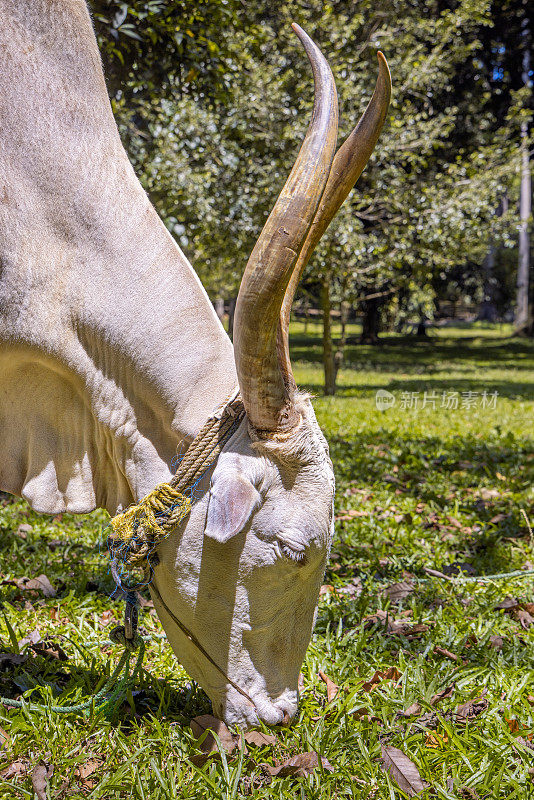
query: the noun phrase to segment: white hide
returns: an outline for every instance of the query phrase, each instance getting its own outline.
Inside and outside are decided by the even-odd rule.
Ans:
[[[79,0],[0,0],[0,428],[2,440],[0,487],[24,496],[36,510],[49,513],[64,511],[85,512],[102,505],[112,513],[146,494],[157,483],[170,478],[170,464],[180,440],[191,440],[210,413],[236,386],[232,347],[195,273],[158,217],[136,177],[122,147],[107,96],[96,43],[85,4]]]
[[[0,489],[24,496],[37,511],[55,513],[65,510],[85,513],[100,505],[113,513],[170,477],[170,465],[180,441],[187,443],[236,384],[233,350],[195,273],[157,216],[127,161],[111,112],[90,19],[83,0],[0,0]],[[254,707],[229,686],[159,607],[158,612],[177,657],[211,697],[215,711],[231,723],[252,724],[260,717],[270,724],[295,711],[298,673],[311,633],[318,594],[331,537],[333,477],[326,447],[308,400],[302,399],[303,423],[291,438],[278,444],[252,441],[245,420],[218,460],[210,489],[194,505],[189,520],[160,547],[155,581],[166,604],[192,631],[229,677],[253,697]]]

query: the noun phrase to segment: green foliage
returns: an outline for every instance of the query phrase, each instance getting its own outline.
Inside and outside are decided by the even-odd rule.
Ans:
[[[355,301],[376,289],[383,291],[397,320],[420,309],[432,317],[435,294],[460,265],[471,278],[457,287],[459,296],[469,291],[473,300],[480,299],[483,278],[479,268],[491,238],[507,246],[513,245],[517,128],[525,96],[509,89],[508,71],[504,93],[494,79],[501,57],[498,45],[488,47],[495,19],[502,27],[508,10],[496,10],[488,0],[460,0],[451,4],[430,0],[389,0],[378,7],[370,0],[361,0],[356,11],[349,1],[300,3],[290,0],[276,6],[259,0],[244,6],[205,3],[196,8],[195,49],[185,34],[186,53],[167,47],[175,22],[182,32],[192,13],[186,5],[167,3],[162,25],[159,12],[143,17],[144,3],[127,8],[143,42],[122,39],[128,53],[135,48],[135,67],[128,68],[127,93],[116,105],[121,131],[138,172],[164,220],[177,237],[212,295],[234,296],[248,255],[293,163],[311,111],[312,81],[308,63],[289,25],[295,19],[316,39],[333,67],[340,99],[340,143],[351,130],[371,95],[377,70],[375,52],[379,47],[387,54],[394,81],[390,112],[377,149],[351,197],[327,233],[308,269],[304,287],[316,294],[316,279],[326,272],[332,283],[333,301]],[[508,193],[510,212],[497,219],[494,212],[500,196]],[[217,55],[202,44],[204,40],[217,43]],[[184,70],[196,76],[184,84]],[[145,43],[155,35],[157,48]],[[114,47],[112,36],[104,47]]]
[[[350,348],[338,397],[315,400],[318,418],[329,440],[337,479],[336,534],[325,582],[331,589],[322,595],[316,630],[303,667],[303,690],[298,721],[291,728],[275,730],[276,744],[225,754],[198,768],[188,760],[197,751],[187,723],[192,716],[210,711],[207,699],[177,665],[152,609],[143,609],[140,625],[150,636],[144,670],[118,719],[72,718],[3,709],[0,726],[11,737],[1,752],[0,775],[10,764],[19,763],[19,777],[0,778],[0,799],[33,798],[30,772],[41,758],[55,767],[50,783],[50,796],[159,800],[171,798],[328,798],[382,798],[403,796],[380,767],[380,745],[398,746],[415,763],[429,787],[422,798],[501,797],[522,799],[531,795],[529,737],[534,733],[532,650],[534,626],[494,607],[508,595],[529,601],[533,579],[456,583],[427,575],[424,570],[472,569],[478,575],[519,569],[534,561],[533,547],[521,509],[533,520],[533,343],[501,336],[496,328],[480,326],[474,330],[449,330],[418,346],[399,337],[386,337],[383,348]],[[17,666],[4,663],[0,676],[0,694],[17,693],[33,687],[32,699],[85,697],[108,674],[117,652],[103,645],[109,629],[121,617],[121,604],[109,598],[111,583],[106,556],[99,545],[104,515],[48,517],[31,512],[22,501],[2,503],[0,510],[2,565],[1,597],[13,636],[19,641],[36,627],[42,637],[60,638],[69,660],[63,662],[37,655]],[[498,392],[496,408],[401,408],[402,392],[484,391]],[[303,388],[318,392],[321,380],[320,338],[296,326],[292,340],[296,375]],[[314,749],[333,765],[333,773],[318,769],[305,778],[268,778],[263,766]],[[58,595],[48,598],[22,591],[12,581],[46,572]],[[387,388],[398,398],[394,407],[380,413],[375,406],[376,389]],[[413,582],[413,592],[396,602],[384,590],[402,580]],[[457,717],[457,707],[482,696],[482,701],[469,721]],[[318,670],[325,672],[341,689],[330,704]],[[1,651],[13,652],[10,630],[0,615]],[[398,669],[400,679],[378,679],[373,688],[366,686],[378,670]],[[402,712],[417,702],[422,710],[409,718]],[[437,703],[433,696],[452,685],[451,693]],[[435,647],[447,650],[459,660],[454,663]],[[492,645],[495,636],[502,636],[502,647]]]

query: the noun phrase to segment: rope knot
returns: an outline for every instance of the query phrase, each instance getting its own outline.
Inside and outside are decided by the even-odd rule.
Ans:
[[[110,522],[111,530],[108,536],[108,545],[113,557],[131,567],[145,560],[155,548],[190,511],[191,499],[167,483],[159,485],[139,502],[114,517]]]
[[[114,643],[122,646],[131,653],[139,649],[143,643],[141,636],[137,633],[134,633],[133,639],[126,638],[124,626],[120,625],[115,627],[110,631],[109,638]]]

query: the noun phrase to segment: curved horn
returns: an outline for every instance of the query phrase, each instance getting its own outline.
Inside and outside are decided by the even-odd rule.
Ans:
[[[287,287],[314,218],[329,175],[337,137],[337,96],[333,76],[325,59],[316,45],[299,26],[294,24],[293,28],[304,47],[312,67],[315,87],[315,99],[311,123],[291,173],[268,218],[248,261],[241,284],[235,310],[234,337],[235,360],[242,398],[250,421],[257,430],[271,433],[286,431],[298,424],[299,416],[292,403],[295,386],[288,355],[282,352],[280,313]]]
[[[326,187],[321,200],[320,205],[298,259],[294,272],[288,285],[281,312],[281,337],[283,344],[281,352],[288,357],[284,369],[290,369],[288,335],[291,307],[296,289],[303,271],[321,237],[360,176],[375,146],[384,123],[391,96],[391,77],[387,62],[382,52],[378,50],[379,73],[373,95],[359,122],[335,155]]]

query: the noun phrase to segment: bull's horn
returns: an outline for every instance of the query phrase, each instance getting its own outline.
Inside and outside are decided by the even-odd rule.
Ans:
[[[378,51],[379,73],[373,95],[359,122],[334,157],[327,184],[316,215],[300,254],[295,269],[288,286],[282,307],[281,320],[281,352],[287,359],[284,369],[290,369],[289,358],[288,334],[291,306],[296,289],[302,273],[318,242],[361,174],[373,150],[384,123],[391,96],[391,78],[387,62],[382,52]]]
[[[337,96],[333,76],[325,59],[315,44],[299,26],[292,25],[305,49],[313,70],[315,89],[315,99],[311,123],[291,173],[260,235],[247,264],[241,284],[236,306],[234,328],[235,360],[242,398],[250,421],[257,430],[269,433],[288,431],[298,423],[298,413],[292,404],[295,388],[288,352],[281,352],[287,345],[281,336],[280,314],[287,287],[296,266],[301,249],[307,238],[329,175],[337,139]]]

